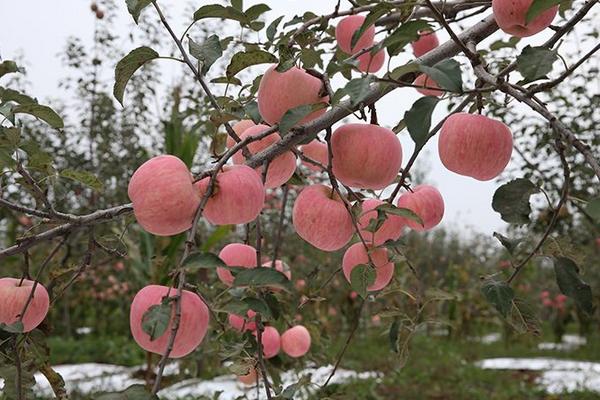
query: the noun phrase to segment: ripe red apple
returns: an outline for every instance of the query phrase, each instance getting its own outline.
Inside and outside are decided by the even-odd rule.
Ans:
[[[406,208],[411,210],[421,218],[424,224],[423,226],[417,222],[411,219],[403,218],[406,225],[412,229],[418,231],[423,231],[430,230],[441,222],[444,214],[444,202],[440,193],[435,187],[428,185],[420,185],[413,188],[412,192],[406,192],[398,199],[397,206],[402,208]]]
[[[171,319],[167,328],[161,336],[152,341],[150,336],[142,328],[142,317],[152,306],[160,304],[165,296],[176,296],[176,289],[157,285],[149,285],[140,290],[133,299],[130,311],[130,328],[133,336],[138,345],[147,351],[162,355],[166,352],[171,332],[175,311],[175,302],[171,302]],[[179,327],[176,335],[173,348],[169,356],[171,358],[181,358],[195,350],[201,343],[207,331],[209,322],[209,311],[205,303],[193,292],[183,290],[181,301],[181,315]]]
[[[0,323],[11,325],[18,321],[21,314],[33,289],[34,281],[23,279],[11,278],[8,277],[4,278],[0,278]],[[38,282],[32,299],[28,306],[22,319],[23,327],[23,332],[28,332],[36,328],[45,318],[49,309],[49,296],[47,290],[42,284]]]
[[[309,143],[300,147],[300,151],[307,157],[322,164],[326,168],[328,164],[328,148],[327,144],[314,139]],[[309,162],[302,160],[302,164],[311,170],[318,172],[323,170],[320,167]]]
[[[294,154],[290,150],[274,158],[269,165],[265,183],[265,188],[276,188],[288,181],[293,174],[296,168],[296,159]],[[250,143],[247,147],[251,154],[255,154],[261,151],[280,140],[279,134],[275,132],[257,141]],[[248,136],[255,136],[269,129],[269,126],[259,124],[246,129],[240,134],[240,138],[244,138]],[[240,150],[232,156],[234,164],[244,164],[245,158]],[[263,169],[262,166],[255,168],[262,180],[262,173]]]
[[[266,359],[274,357],[279,353],[281,346],[281,340],[280,335],[276,328],[269,326],[265,326],[262,335],[262,340],[263,354]],[[254,332],[255,336],[257,336],[257,332]]]
[[[332,168],[336,178],[347,186],[365,189],[383,189],[392,183],[400,170],[402,159],[402,147],[394,132],[386,128],[371,124],[352,123],[343,125],[334,131],[331,138],[332,156]]]
[[[177,157],[170,155],[161,155],[148,160],[137,169],[130,180],[128,188],[128,195],[133,204],[134,213],[138,222],[146,231],[159,236],[169,236],[181,233],[191,228],[194,216],[199,204],[200,198],[198,192],[194,187],[192,175],[185,164]]]
[[[202,215],[211,223],[215,225],[244,224],[253,221],[260,213],[264,206],[265,200],[265,189],[260,175],[253,169],[245,165],[224,166],[216,177],[216,186],[211,196],[206,203]],[[211,177],[207,177],[196,183],[201,197],[203,196],[207,189]]]
[[[381,50],[372,55],[368,52],[357,57],[358,62],[359,61],[358,69],[363,72],[374,73],[380,70],[383,66],[385,62],[385,54],[384,50]]]
[[[387,217],[381,226],[374,232],[369,232],[366,229],[372,220],[377,220],[378,212],[374,209],[385,202],[377,199],[367,199],[362,204],[362,213],[358,220],[358,224],[361,230],[361,234],[366,241],[372,243],[376,246],[383,244],[386,240],[397,240],[401,235],[403,226],[404,226],[403,220],[400,216],[387,214]]]
[[[252,310],[248,310],[245,318],[241,316],[234,314],[229,314],[228,319],[229,324],[235,329],[241,332],[244,331],[256,331],[256,323],[254,322],[254,318],[257,313]]]
[[[257,96],[259,111],[263,119],[271,125],[279,123],[283,115],[289,110],[299,106],[313,104],[328,101],[328,96],[321,97],[320,92],[323,84],[321,80],[296,67],[294,67],[282,73],[275,71],[276,65],[273,65],[266,71],[261,80],[258,91]],[[325,113],[325,108],[314,112],[303,118],[300,122],[300,125],[306,123]]]
[[[447,169],[461,175],[469,176],[482,181],[490,180],[499,175],[504,170],[511,158],[513,143],[511,130],[503,123],[478,114],[456,113],[447,118],[442,126],[438,143],[439,156],[442,162]]]
[[[376,278],[374,283],[367,288],[368,291],[377,291],[386,287],[392,279],[394,271],[394,264],[389,261],[388,253],[386,248],[373,248],[369,246],[370,255],[375,267],[376,273]],[[348,282],[351,282],[350,278],[352,270],[357,266],[361,264],[369,264],[369,259],[367,253],[363,244],[359,242],[354,244],[347,249],[343,257],[342,266],[344,275]]]
[[[291,357],[296,358],[304,356],[309,351],[311,344],[311,337],[307,328],[301,325],[297,325],[285,331],[281,336],[281,346],[284,353]]]
[[[292,275],[290,267],[287,264],[280,260],[276,260],[275,263],[275,269],[280,272],[284,274],[290,281],[292,276]],[[274,263],[270,260],[262,264],[263,267],[272,268]]]
[[[251,246],[239,243],[231,243],[222,248],[218,256],[227,266],[232,267],[255,268],[257,265],[256,249]],[[217,267],[217,273],[218,277],[225,285],[230,286],[233,284],[234,278],[230,271],[221,267]]]
[[[253,121],[248,119],[244,119],[239,121],[232,126],[233,131],[238,135],[238,137],[242,135],[243,132],[247,129],[256,125]],[[226,146],[229,148],[233,147],[236,143],[236,142],[232,137],[228,135],[227,137]]]
[[[375,32],[375,26],[373,25],[369,26],[362,34],[354,46],[351,46],[351,41],[355,32],[359,30],[361,26],[364,22],[366,17],[362,15],[349,15],[340,20],[336,27],[335,34],[337,43],[341,50],[348,54],[353,54],[361,50],[372,46],[374,42]]]
[[[435,90],[440,88],[435,81],[424,74],[420,74],[415,80],[413,84],[420,87],[415,88],[417,91],[425,96],[433,96],[438,97],[442,96],[444,92],[440,90]]]
[[[435,32],[427,31],[420,31],[419,34],[419,39],[412,43],[413,53],[415,57],[420,57],[435,48],[439,46],[439,41],[437,36]]]
[[[325,251],[335,251],[345,246],[353,236],[353,227],[351,217],[345,207],[342,199],[328,186],[318,184],[305,187],[298,196],[294,204],[292,218],[294,227],[299,236],[315,247]]]
[[[507,33],[517,37],[528,37],[540,32],[550,25],[558,12],[559,6],[557,5],[550,8],[541,13],[528,23],[526,23],[526,14],[534,0],[492,0],[492,8],[494,17],[500,29]]]

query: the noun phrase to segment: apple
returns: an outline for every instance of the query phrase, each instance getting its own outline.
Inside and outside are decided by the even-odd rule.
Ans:
[[[292,276],[290,267],[287,264],[280,260],[276,260],[275,263],[275,269],[280,272],[283,273],[290,281]],[[272,260],[270,260],[262,264],[263,267],[272,268],[273,264]]]
[[[281,347],[284,353],[291,357],[296,358],[304,356],[309,351],[311,344],[311,337],[309,331],[303,325],[297,325],[285,331],[281,336]]]
[[[397,240],[401,235],[403,226],[404,226],[403,220],[400,216],[387,214],[385,220],[379,228],[374,232],[370,232],[366,230],[371,221],[377,219],[378,213],[375,208],[383,204],[383,201],[376,199],[367,199],[361,204],[362,212],[358,220],[359,227],[364,240],[378,246],[389,240]]]
[[[336,42],[342,51],[348,54],[354,54],[359,51],[373,45],[375,34],[375,26],[372,24],[363,32],[353,47],[351,46],[352,42],[352,38],[355,32],[358,31],[364,22],[366,17],[362,15],[350,15],[341,19],[337,25],[335,31]]]
[[[492,0],[492,8],[494,17],[500,29],[509,34],[520,38],[531,36],[540,32],[550,26],[558,11],[560,6],[556,5],[544,11],[528,23],[526,23],[526,14],[534,0]]]
[[[423,231],[430,230],[441,222],[444,214],[444,201],[439,191],[433,186],[424,184],[415,187],[411,192],[409,191],[400,196],[397,203],[397,207],[410,209],[422,219],[423,225],[409,218],[403,218],[406,225],[412,229],[418,231]]]
[[[413,53],[415,57],[420,57],[435,48],[439,46],[439,41],[437,36],[435,32],[427,31],[421,31],[417,40],[411,43],[413,49]]]
[[[256,249],[254,247],[240,243],[232,243],[225,246],[218,255],[219,257],[227,266],[232,267],[255,268],[257,265]],[[233,284],[234,278],[229,270],[221,267],[217,267],[217,273],[218,277],[225,285],[230,286]]]
[[[248,119],[244,119],[239,121],[232,126],[233,131],[240,137],[245,130],[256,125],[253,121]],[[236,142],[232,137],[228,135],[226,140],[226,146],[229,148],[233,147],[236,143]]]
[[[374,73],[378,71],[382,68],[385,63],[385,54],[384,50],[379,50],[373,55],[370,54],[370,52],[365,53],[357,57],[358,63],[359,61],[358,68],[361,72]]]
[[[369,245],[368,249],[376,271],[376,278],[374,283],[367,287],[367,291],[378,291],[386,287],[390,282],[393,276],[394,270],[394,264],[389,261],[388,253],[386,248],[375,248]],[[352,245],[347,249],[343,256],[342,265],[343,273],[348,282],[351,282],[351,271],[357,266],[362,264],[369,265],[369,259],[364,245],[360,242]]]
[[[335,251],[345,246],[353,236],[353,226],[351,217],[344,205],[343,201],[332,188],[319,184],[304,187],[298,196],[294,204],[292,216],[292,221],[295,229],[300,237],[315,247],[325,251]]]
[[[245,165],[235,165],[231,166],[223,166],[222,170],[217,173],[215,187],[212,194],[206,203],[202,215],[211,223],[215,225],[246,224],[257,218],[264,206],[265,200],[265,189],[260,175],[253,169]],[[195,184],[202,198],[207,189],[211,177],[206,177]]]
[[[158,236],[169,236],[181,233],[191,228],[195,213],[201,200],[198,191],[194,188],[192,175],[183,161],[173,155],[161,155],[150,159],[141,165],[134,173],[130,180],[128,187],[128,195],[133,204],[134,213],[138,223],[147,231]]]
[[[400,142],[392,130],[372,124],[352,123],[343,125],[335,130],[331,136],[332,160],[333,173],[339,181],[348,186],[364,189],[383,189],[392,183],[400,170],[402,159],[402,148]]]
[[[416,90],[420,93],[425,96],[431,96],[438,97],[442,96],[444,92],[441,90],[435,90],[440,88],[434,80],[430,78],[425,74],[421,74],[414,80],[413,84],[420,87],[416,87]]]
[[[0,308],[0,323],[11,325],[19,321],[22,312],[31,294],[35,282],[31,280],[6,277],[0,279],[0,302],[2,305]],[[23,324],[23,332],[27,332],[31,331],[41,324],[48,312],[49,308],[49,296],[47,290],[39,281],[35,288],[34,294],[21,321]]]
[[[244,385],[251,386],[256,385],[257,383],[258,378],[260,375],[259,371],[255,368],[251,368],[248,373],[249,374],[237,376],[239,377],[238,378]]]
[[[322,164],[324,167],[328,167],[328,148],[327,144],[314,139],[309,143],[305,145],[300,146],[300,151],[307,157]],[[302,160],[302,164],[311,170],[318,172],[323,170],[318,166],[309,162]]]
[[[441,129],[438,144],[439,155],[442,162],[447,169],[461,175],[468,176],[478,180],[485,181],[495,178],[504,170],[510,160],[513,146],[512,134],[509,128],[501,122],[478,114],[461,113],[450,115],[444,122]]]
[[[137,344],[145,350],[157,354],[164,355],[167,349],[172,330],[172,326],[175,314],[175,299],[171,303],[171,317],[168,327],[161,336],[152,340],[150,335],[142,329],[142,320],[144,315],[153,305],[159,305],[166,296],[175,297],[177,289],[156,285],[149,285],[140,290],[135,296],[131,305],[130,314],[130,329]],[[209,321],[209,309],[197,294],[186,290],[182,290],[181,307],[181,316],[179,326],[171,353],[169,354],[169,358],[180,358],[189,354],[199,346],[207,333]]]
[[[275,188],[280,186],[289,180],[295,171],[296,167],[296,157],[290,150],[272,159],[270,163],[267,172],[265,184],[265,188]],[[257,141],[247,144],[248,151],[253,155],[261,151],[280,140],[279,134],[275,132]],[[266,125],[259,124],[246,129],[240,134],[240,138],[244,138],[248,136],[256,136],[271,128]],[[242,164],[246,161],[241,150],[233,155],[232,159],[235,164]],[[256,169],[262,180],[263,167],[259,166]]]
[[[234,314],[229,314],[228,319],[229,324],[236,330],[241,332],[244,331],[256,331],[256,323],[254,322],[254,318],[256,314],[253,310],[248,310],[245,318],[241,316]]]
[[[279,352],[281,347],[281,340],[280,335],[276,328],[269,326],[265,326],[262,335],[262,342],[263,354],[266,359],[272,358],[276,356]],[[257,336],[257,332],[254,332],[255,336]]]
[[[321,80],[296,67],[293,67],[282,73],[275,71],[276,65],[273,65],[266,71],[261,80],[258,91],[257,96],[259,111],[262,117],[268,124],[273,125],[279,123],[284,114],[289,110],[304,105],[309,105],[319,103],[325,103],[329,100],[328,96],[322,97],[320,92],[323,85]],[[318,117],[324,113],[326,109],[320,109],[304,117],[299,123],[304,124]]]

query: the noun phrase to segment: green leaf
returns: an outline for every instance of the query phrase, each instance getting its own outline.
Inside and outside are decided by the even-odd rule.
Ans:
[[[15,62],[10,60],[6,60],[0,63],[0,77],[1,77],[6,74],[10,73],[19,72],[19,68]]]
[[[376,277],[376,273],[375,269],[371,266],[364,264],[360,264],[352,269],[350,276],[350,282],[352,289],[358,293],[362,298],[366,298],[368,291],[368,287],[375,283]]]
[[[47,106],[34,103],[30,103],[26,104],[21,104],[16,106],[11,109],[14,114],[23,113],[31,115],[42,120],[52,127],[56,129],[60,129],[64,128],[64,123],[62,119],[54,110]]]
[[[9,149],[13,151],[17,148],[20,142],[21,138],[21,127],[4,127],[0,126],[0,147]]]
[[[527,81],[533,81],[545,77],[552,69],[553,63],[559,59],[556,51],[550,50],[544,47],[532,47],[528,45],[522,51],[516,60],[517,69]]]
[[[401,322],[398,318],[395,318],[391,325],[390,326],[388,334],[388,337],[391,350],[396,353],[399,353],[399,334]]]
[[[586,206],[585,211],[591,218],[598,222],[600,222],[600,197],[596,198],[589,201]]]
[[[533,0],[525,16],[525,23],[528,24],[539,15],[545,11],[564,1],[562,0]]]
[[[237,10],[243,11],[243,0],[231,0],[231,6]]]
[[[26,95],[14,90],[7,88],[0,87],[0,101],[5,102],[12,101],[21,104],[37,103],[37,101],[29,96]]]
[[[166,331],[171,320],[172,308],[171,301],[175,298],[166,298],[159,304],[152,305],[143,315],[142,320],[142,330],[149,335],[152,342],[162,336]]]
[[[294,67],[296,61],[295,50],[294,48],[289,47],[285,44],[279,44],[278,49],[279,59],[278,64],[275,69],[277,72],[281,73],[285,72]]]
[[[487,301],[491,304],[500,312],[502,316],[506,318],[512,307],[512,303],[514,298],[514,292],[512,288],[503,282],[490,280],[483,284],[481,291]]]
[[[411,210],[406,208],[397,207],[392,204],[388,203],[384,203],[376,207],[376,210],[379,210],[387,214],[391,214],[410,219],[416,222],[421,225],[424,225],[422,219],[415,213]]]
[[[557,283],[561,292],[575,301],[579,308],[591,316],[594,311],[592,291],[590,285],[582,281],[579,275],[579,268],[575,262],[571,259],[566,257],[554,257],[554,267]]]
[[[294,173],[286,183],[286,184],[290,185],[294,185],[301,186],[306,185],[305,177],[297,172],[296,170]]]
[[[397,67],[389,73],[391,79],[399,80],[409,73],[413,73],[414,72],[419,71],[419,64],[412,62],[412,61],[408,63],[401,66]]]
[[[99,179],[99,178],[92,173],[86,171],[69,169],[65,169],[60,172],[60,176],[79,182],[92,188],[95,190],[100,191],[103,189],[103,183]]]
[[[97,400],[158,400],[159,398],[155,395],[150,394],[143,384],[135,384],[120,392],[115,392],[96,395],[95,398]]]
[[[140,14],[143,9],[152,3],[152,0],[126,0],[127,8],[129,12],[132,16],[136,24],[138,23]]]
[[[278,59],[274,55],[268,52],[260,50],[253,50],[255,51],[243,52],[239,52],[234,55],[231,60],[226,70],[226,76],[230,78],[234,76],[239,72],[248,67],[255,65],[267,63],[276,63]]]
[[[355,49],[354,48],[356,44],[364,32],[372,25],[382,16],[389,12],[393,7],[392,5],[384,3],[378,3],[367,15],[363,23],[358,30],[355,31],[351,39],[351,48],[356,51],[363,50],[359,48]]]
[[[327,104],[323,103],[315,103],[317,104],[302,105],[291,109],[285,112],[281,119],[279,123],[279,132],[281,136],[282,136],[288,133],[290,129],[297,125],[299,122],[307,116],[316,111],[327,107]]]
[[[143,46],[133,50],[118,62],[115,71],[115,83],[113,89],[113,94],[122,106],[123,104],[123,97],[126,86],[128,82],[135,72],[146,63],[159,57],[158,53],[149,47]]]
[[[220,259],[217,255],[209,252],[196,252],[192,253],[183,261],[182,266],[192,272],[201,269],[214,269],[218,267],[225,267],[227,266],[224,261]]]
[[[460,63],[453,59],[447,59],[439,62],[431,67],[419,63],[419,69],[438,84],[442,88],[457,93],[461,93],[463,89],[462,86],[462,76],[460,67]]]
[[[400,53],[405,46],[419,38],[419,31],[424,31],[431,30],[431,25],[423,20],[412,20],[404,23],[391,34],[384,39],[382,43],[382,47],[387,48],[388,53],[390,56],[394,56]]]
[[[271,9],[268,5],[264,4],[260,3],[262,4],[257,4],[252,6],[249,8],[244,12],[247,17],[250,21],[253,21],[260,17],[260,16],[266,12],[271,10]]]
[[[234,283],[233,281],[234,286],[253,287],[272,287],[281,288],[287,290],[291,290],[291,284],[288,278],[282,273],[273,268],[265,267],[259,267],[255,268],[235,268],[235,270],[241,270],[235,274]]]
[[[374,80],[374,77],[371,75],[367,75],[366,77],[358,78],[353,79],[349,81],[342,90],[344,95],[348,95],[352,105],[355,106],[359,104],[365,100],[370,88],[371,84]],[[337,92],[336,95],[337,98]]]
[[[531,195],[539,192],[539,188],[530,181],[523,178],[517,178],[499,187],[494,194],[492,202],[492,208],[497,212],[501,214],[501,218],[508,223],[525,224],[529,222],[529,215],[531,211],[529,200]]]
[[[497,232],[493,232],[493,236],[499,240],[502,245],[506,248],[508,252],[512,255],[517,247],[521,242],[521,240],[519,239],[511,239]]]
[[[219,18],[235,20],[242,23],[248,23],[250,22],[245,14],[239,10],[230,6],[225,7],[221,5],[215,4],[207,5],[201,7],[194,13],[193,17],[194,21],[197,21],[206,18]]]
[[[0,330],[11,333],[22,333],[24,329],[24,325],[21,321],[17,321],[11,324],[1,323],[0,324]]]
[[[274,316],[269,306],[266,301],[257,298],[251,297],[247,297],[242,300],[248,307],[248,309],[255,311],[263,316],[267,319],[270,319]],[[241,314],[244,315],[246,314]]]
[[[223,53],[219,37],[216,35],[211,35],[201,44],[197,43],[190,38],[189,41],[189,51],[192,56],[198,60],[201,67],[201,74],[206,74],[215,61],[221,57]]]
[[[272,42],[274,39],[277,32],[277,30],[278,26],[283,18],[283,16],[280,16],[274,20],[270,23],[266,30],[267,39]]]
[[[404,113],[404,121],[411,137],[415,143],[416,147],[419,148],[425,144],[428,137],[431,124],[432,115],[435,108],[439,101],[438,98],[431,96],[427,96],[419,99],[415,102],[409,110]]]

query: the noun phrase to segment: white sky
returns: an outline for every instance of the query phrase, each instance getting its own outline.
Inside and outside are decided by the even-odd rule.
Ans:
[[[91,1],[85,0],[0,0],[0,53],[4,59],[10,59],[20,54],[25,55],[28,78],[32,83],[29,94],[42,99],[56,97],[58,80],[66,74],[57,55],[63,48],[67,37],[78,36],[86,43],[92,43],[94,16],[89,10]],[[494,230],[502,230],[506,225],[491,208],[492,194],[499,184],[494,182],[481,182],[449,172],[442,166],[437,154],[437,137],[426,146],[427,151],[416,166],[428,172],[427,182],[436,186],[445,198],[446,212],[443,223],[448,229],[466,232],[473,231],[491,235]],[[280,15],[292,16],[309,10],[319,14],[330,13],[336,4],[336,0],[245,0],[245,8],[260,2],[267,3],[273,10],[266,14],[268,22]],[[385,126],[394,126],[419,96],[413,88],[398,89],[377,104],[379,123]],[[181,33],[189,21],[181,17],[188,2],[170,0],[160,0],[162,7],[168,10],[175,33]],[[409,159],[413,147],[410,139],[405,132],[401,137],[404,153],[404,164]],[[544,33],[535,37],[523,40],[521,44],[540,44],[548,35]],[[124,22],[129,18],[124,0],[117,0]],[[434,123],[442,117],[446,106],[438,105]],[[394,61],[393,66],[402,64],[408,60],[408,54]],[[168,76],[169,63],[162,61],[161,66]],[[343,85],[343,81],[334,80],[334,90]],[[439,41],[446,41],[448,36],[441,32]],[[129,24],[123,22],[123,34],[129,29]],[[128,51],[137,45],[130,43],[125,43]],[[208,2],[192,0],[199,7]],[[494,40],[502,37],[503,33],[497,33]],[[513,153],[513,160],[519,161],[517,155]],[[350,3],[342,2],[344,8]]]

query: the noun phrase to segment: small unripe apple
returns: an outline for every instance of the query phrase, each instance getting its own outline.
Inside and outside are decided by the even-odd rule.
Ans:
[[[30,280],[25,279],[11,278],[8,277],[4,278],[0,278],[0,323],[11,325],[18,321],[29,298],[35,282]],[[47,315],[49,308],[49,296],[47,290],[42,284],[38,282],[33,296],[22,319],[23,327],[23,332],[28,332],[40,325]]]
[[[307,157],[322,164],[326,169],[328,165],[328,148],[327,144],[314,139],[309,143],[299,147],[300,151]],[[323,170],[318,166],[309,162],[302,160],[302,164],[311,170],[318,172]]]
[[[217,173],[214,191],[204,206],[203,215],[207,221],[215,225],[245,224],[254,220],[260,213],[264,206],[265,200],[265,189],[260,175],[253,169],[245,165],[223,166],[223,170]],[[211,177],[207,177],[196,183],[201,197],[203,196],[207,189]]]
[[[231,243],[222,248],[218,256],[227,266],[232,267],[255,268],[257,265],[256,249],[254,247],[240,243]],[[233,284],[234,278],[230,271],[221,267],[217,267],[217,273],[218,277],[225,285],[230,286]]]
[[[265,188],[275,188],[280,186],[289,180],[293,174],[296,168],[296,157],[290,150],[272,159],[270,163],[267,172],[265,184]],[[259,140],[249,143],[247,147],[251,154],[253,155],[261,151],[280,140],[279,134],[275,132]],[[242,139],[248,136],[255,136],[271,128],[266,125],[259,124],[246,129],[239,135]],[[232,155],[234,164],[242,164],[246,161],[241,150]],[[262,180],[263,166],[256,167],[256,172],[260,175]]]
[[[398,207],[410,209],[422,219],[423,225],[409,218],[403,218],[406,225],[412,229],[418,231],[424,231],[429,230],[438,225],[442,220],[444,213],[444,201],[439,191],[434,187],[430,185],[420,185],[413,188],[412,192],[408,191],[399,197],[397,204]]]
[[[154,340],[143,330],[142,325],[143,316],[152,306],[160,304],[165,296],[175,297],[177,289],[156,285],[149,285],[140,290],[133,299],[130,311],[130,329],[137,344],[145,350],[154,353],[164,355],[168,346],[175,314],[175,299],[171,304],[171,317],[168,327],[162,335]],[[189,354],[199,346],[206,334],[209,322],[209,311],[205,303],[193,292],[183,290],[181,301],[181,317],[173,348],[169,356],[171,358],[180,358]]]
[[[419,38],[414,42],[412,42],[413,53],[415,57],[420,57],[435,48],[439,46],[439,41],[437,36],[435,32],[427,31],[420,31],[419,34]]]
[[[492,0],[492,8],[494,17],[500,29],[507,33],[517,37],[528,37],[540,32],[550,25],[558,12],[559,6],[554,6],[544,11],[528,23],[526,23],[526,14],[534,0]]]
[[[258,91],[257,96],[259,111],[263,119],[271,125],[279,123],[284,114],[289,110],[299,106],[313,104],[328,101],[328,96],[321,97],[320,92],[323,85],[321,80],[296,67],[294,67],[282,73],[275,71],[276,65],[273,65],[266,71],[261,80]],[[320,109],[303,118],[299,123],[304,124],[318,117],[324,113],[326,109]]]
[[[269,326],[265,326],[262,335],[262,342],[263,354],[266,359],[274,357],[279,353],[281,346],[281,340],[280,335],[276,328]],[[255,336],[257,336],[257,332],[254,332]]]
[[[442,126],[438,143],[439,156],[442,162],[447,169],[461,175],[469,176],[478,180],[485,181],[495,178],[504,170],[510,160],[513,146],[512,134],[509,128],[501,122],[478,114],[456,113],[447,118]]]
[[[376,278],[374,283],[367,287],[367,291],[377,291],[386,287],[390,282],[393,276],[394,270],[394,264],[389,261],[388,253],[386,248],[375,248],[368,246],[371,258],[374,264],[376,274]],[[354,244],[347,249],[343,257],[342,263],[343,273],[348,282],[351,282],[351,271],[357,266],[362,264],[369,265],[369,258],[366,250],[363,244],[360,242]]]
[[[376,246],[378,246],[389,240],[396,240],[401,236],[403,225],[404,227],[403,219],[399,216],[390,214],[386,214],[386,218],[382,225],[374,232],[370,232],[366,230],[371,221],[377,219],[378,212],[374,209],[385,202],[377,199],[368,199],[363,202],[361,215],[358,220],[358,224],[361,230],[361,234],[365,241],[372,243]]]
[[[357,57],[358,62],[359,61],[358,69],[363,72],[374,73],[380,70],[383,66],[385,62],[385,54],[384,50],[380,50],[373,55],[368,52]]]
[[[241,316],[234,314],[229,314],[228,319],[229,324],[235,329],[241,332],[244,331],[256,331],[256,323],[254,322],[254,318],[257,313],[252,310],[248,310],[246,319]]]
[[[281,346],[284,353],[291,357],[296,358],[304,356],[309,351],[311,344],[311,337],[309,332],[303,325],[297,325],[285,331],[281,336]]]
[[[335,130],[331,137],[332,157],[332,167],[334,174],[338,180],[348,186],[357,188],[378,190],[386,187],[392,183],[400,170],[402,159],[402,147],[394,132],[386,128],[371,124],[352,123],[343,125]]]
[[[375,32],[375,26],[373,25],[369,26],[362,34],[354,46],[351,46],[352,42],[352,38],[355,32],[358,31],[364,22],[366,17],[362,15],[350,15],[341,19],[336,26],[335,34],[337,43],[342,51],[348,54],[353,54],[361,50],[372,46],[374,42]]]
[[[144,230],[159,236],[169,236],[181,233],[191,228],[195,212],[199,206],[200,198],[198,191],[194,186],[192,176],[186,165],[177,157],[170,155],[162,155],[150,159],[140,166],[131,177],[128,188],[128,195],[133,204],[134,213],[137,220]]]
[[[440,88],[434,80],[430,78],[425,74],[421,74],[414,80],[413,84],[420,87],[415,88],[417,91],[425,96],[433,96],[438,97],[442,96],[444,92],[441,90],[435,90]]]
[[[351,240],[353,233],[352,219],[345,207],[342,199],[331,188],[324,185],[317,184],[305,187],[298,196],[294,204],[292,218],[294,227],[299,236],[315,247],[325,251],[335,251],[345,246]]]

